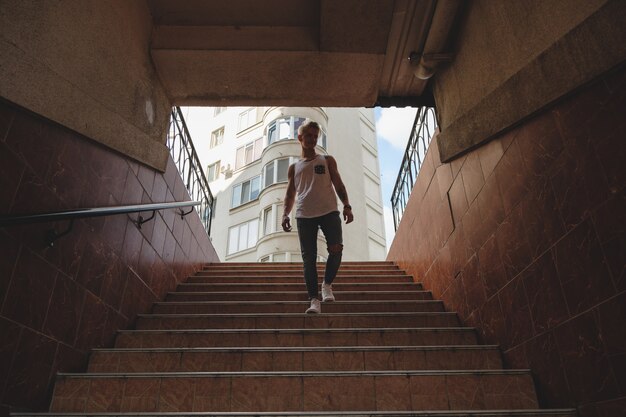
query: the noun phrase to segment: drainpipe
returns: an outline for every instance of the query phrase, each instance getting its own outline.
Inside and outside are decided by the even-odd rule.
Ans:
[[[431,23],[422,53],[412,52],[409,56],[410,63],[415,66],[414,75],[421,80],[428,80],[433,76],[440,65],[451,61],[453,57],[452,53],[446,51],[450,34],[464,4],[464,0],[439,0],[436,4]]]

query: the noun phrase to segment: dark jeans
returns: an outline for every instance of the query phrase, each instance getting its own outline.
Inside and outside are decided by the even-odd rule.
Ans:
[[[318,229],[321,229],[326,239],[327,247],[337,244],[342,244],[342,234],[341,219],[338,212],[332,212],[326,215],[314,218],[297,218],[297,225],[303,261],[305,281],[309,298],[319,298],[318,292],[317,253],[317,241]],[[338,250],[334,253],[329,250],[325,271],[324,282],[331,285],[341,264],[342,252]]]

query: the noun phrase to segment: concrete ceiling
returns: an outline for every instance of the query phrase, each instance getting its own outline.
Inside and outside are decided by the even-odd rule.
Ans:
[[[407,58],[412,51],[422,53],[430,27],[436,0],[239,0],[217,1],[195,0],[147,0],[154,22],[151,52],[158,74],[168,94],[176,105],[249,105],[334,106],[415,105],[433,100],[426,81],[414,76],[415,67]]]

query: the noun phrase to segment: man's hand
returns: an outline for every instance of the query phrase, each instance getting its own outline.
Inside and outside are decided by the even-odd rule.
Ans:
[[[290,219],[288,215],[284,214],[282,219],[282,223],[281,224],[284,231],[287,232],[291,231],[292,229],[290,222]]]
[[[354,219],[354,218],[351,207],[349,206],[345,206],[343,210],[343,218],[346,223],[347,224],[351,223]]]

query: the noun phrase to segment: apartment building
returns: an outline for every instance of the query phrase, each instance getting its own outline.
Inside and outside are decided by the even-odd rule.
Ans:
[[[344,226],[344,260],[385,260],[386,250],[379,168],[373,109],[358,108],[280,107],[187,107],[182,110],[216,201],[211,237],[221,261],[254,262],[267,262],[302,261],[295,223],[293,232],[284,233],[280,225],[289,165],[299,158],[300,146],[297,140],[297,130],[306,118],[314,119],[323,128],[318,143],[318,154],[332,154],[338,162],[339,170],[348,192],[355,216],[355,222]],[[317,253],[320,261],[325,260],[327,252],[321,231]]]

